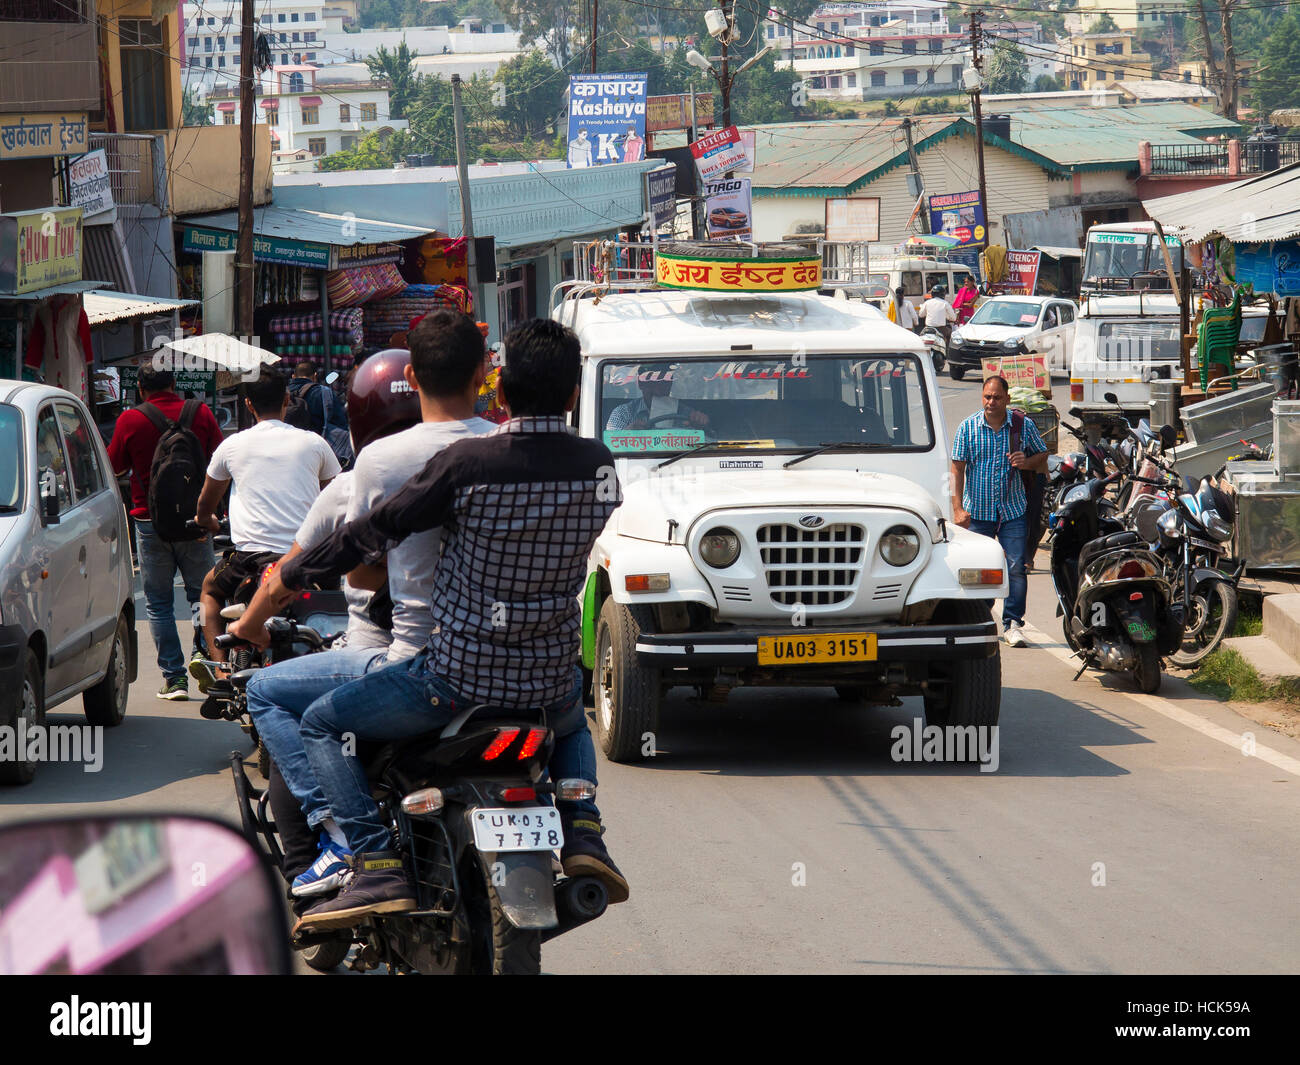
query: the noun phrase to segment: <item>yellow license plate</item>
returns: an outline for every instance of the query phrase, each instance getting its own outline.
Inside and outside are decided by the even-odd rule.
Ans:
[[[877,659],[877,636],[871,633],[836,633],[800,636],[760,637],[758,641],[758,664],[763,665],[788,665],[872,661]]]

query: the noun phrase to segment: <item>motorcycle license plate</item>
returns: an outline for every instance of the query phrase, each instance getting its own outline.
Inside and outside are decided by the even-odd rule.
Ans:
[[[474,811],[472,821],[476,846],[480,852],[506,853],[556,850],[563,846],[564,840],[559,813],[554,807],[517,807],[513,808],[481,808]]]
[[[1210,542],[1196,537],[1189,536],[1188,541],[1193,546],[1212,551],[1216,553],[1222,551],[1222,544]]]
[[[873,661],[877,660],[877,636],[873,633],[834,633],[816,635],[765,637],[758,638],[758,665],[789,665]]]

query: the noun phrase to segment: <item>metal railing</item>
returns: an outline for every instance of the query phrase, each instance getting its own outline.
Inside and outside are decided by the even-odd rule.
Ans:
[[[116,204],[152,204],[162,207],[165,203],[164,190],[158,186],[155,154],[157,137],[147,134],[112,134],[91,132],[89,136],[89,147],[92,151],[101,148],[105,149],[113,198]]]
[[[1228,144],[1176,144],[1151,146],[1151,174],[1156,175],[1179,176],[1231,176]]]
[[[1264,141],[1245,141],[1242,145],[1242,173],[1266,173],[1300,161],[1300,141],[1290,140],[1266,140]]]

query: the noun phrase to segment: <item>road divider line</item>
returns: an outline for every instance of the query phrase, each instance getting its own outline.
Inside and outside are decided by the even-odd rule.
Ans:
[[[1242,752],[1244,741],[1244,733],[1235,733],[1161,697],[1137,692],[1120,692],[1125,696],[1175,722]],[[1026,622],[1024,628],[1027,637],[1034,641],[1029,649],[1035,648],[1048,652],[1077,671],[1080,661],[1064,644],[1054,642],[1045,634]],[[1300,761],[1255,741],[1252,756],[1294,776],[1300,777]]]

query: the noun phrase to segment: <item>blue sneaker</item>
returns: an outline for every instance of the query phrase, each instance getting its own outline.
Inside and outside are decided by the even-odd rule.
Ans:
[[[338,888],[351,868],[351,852],[335,843],[326,835],[322,835],[320,852],[312,866],[293,881],[291,892],[296,898],[326,894]]]

